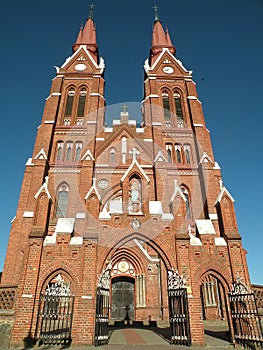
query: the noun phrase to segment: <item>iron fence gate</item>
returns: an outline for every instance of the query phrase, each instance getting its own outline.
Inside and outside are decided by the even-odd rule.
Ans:
[[[94,342],[95,346],[103,345],[108,343],[109,339],[108,331],[109,311],[110,283],[110,271],[108,268],[102,275],[100,279],[99,285],[97,289],[96,298],[96,305],[95,328],[95,337]]]
[[[190,346],[191,344],[190,324],[189,320],[188,299],[187,294],[187,290],[184,286],[184,282],[180,275],[176,272],[168,269],[168,287],[169,309],[169,314],[171,331],[172,335],[171,338],[171,342],[174,344]]]
[[[39,319],[41,324],[39,338],[41,343],[46,344],[67,344],[71,342],[71,338],[72,318],[73,314],[74,296],[44,295],[40,295]]]
[[[249,291],[247,287],[242,283],[239,282],[234,284],[231,291],[229,295],[231,314],[233,325],[234,335],[234,340],[238,343],[245,346],[254,348],[254,345],[263,345],[263,337],[261,321],[259,316],[254,293]]]

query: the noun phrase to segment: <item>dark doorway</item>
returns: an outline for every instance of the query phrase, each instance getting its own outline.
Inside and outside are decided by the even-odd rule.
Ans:
[[[112,278],[111,299],[111,320],[134,320],[134,290],[135,280],[132,278],[124,276],[119,277]]]

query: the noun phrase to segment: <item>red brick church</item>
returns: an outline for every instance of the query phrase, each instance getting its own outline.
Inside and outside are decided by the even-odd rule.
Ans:
[[[177,344],[204,344],[204,320],[228,320],[233,341],[237,341],[245,332],[236,325],[234,313],[239,311],[235,297],[250,293],[250,284],[245,251],[242,245],[236,222],[233,197],[223,183],[220,168],[214,157],[210,139],[192,75],[176,57],[176,49],[167,30],[163,28],[156,9],[149,56],[144,65],[144,93],[140,114],[136,120],[131,119],[125,103],[110,127],[105,124],[104,71],[104,60],[99,56],[92,10],[84,26],[80,29],[71,55],[56,71],[45,106],[41,125],[38,129],[32,157],[27,160],[16,217],[13,221],[1,283],[0,291],[9,290],[14,300],[14,322],[10,344],[21,344],[26,338],[45,343],[102,344],[108,342],[108,323],[167,325],[171,327],[171,342]]]

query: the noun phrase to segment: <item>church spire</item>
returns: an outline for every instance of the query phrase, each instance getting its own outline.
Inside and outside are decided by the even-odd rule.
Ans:
[[[75,43],[74,44],[72,48],[74,53],[81,45],[87,46],[86,47],[92,55],[93,57],[97,62],[98,58],[98,48],[96,40],[96,29],[95,24],[93,20],[93,10],[94,6],[92,3],[90,6],[90,13],[84,27],[81,26],[80,30]]]
[[[151,58],[152,58],[162,51],[163,48],[168,48],[171,53],[174,54],[176,50],[176,49],[172,43],[170,36],[168,32],[168,31],[167,27],[165,32],[159,17],[158,10],[158,8],[155,4],[154,8],[155,14],[155,20],[153,28],[152,40],[151,51]]]

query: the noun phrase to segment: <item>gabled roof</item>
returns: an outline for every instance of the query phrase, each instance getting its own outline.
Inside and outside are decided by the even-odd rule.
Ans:
[[[135,156],[134,155],[132,162],[121,179],[121,182],[123,182],[127,176],[131,173],[133,169],[137,167],[137,173],[139,169],[139,171],[149,184],[150,180],[141,166],[138,162]]]
[[[174,191],[169,202],[170,203],[172,203],[177,195],[179,194],[182,198],[184,201],[185,202],[187,201],[186,197],[185,197],[183,192],[181,188],[180,187],[179,185],[178,187],[178,181],[176,180],[174,180]]]
[[[33,158],[36,159],[43,159],[47,160],[47,156],[43,148],[39,151],[39,153]]]
[[[50,200],[51,198],[51,197],[50,193],[48,189],[48,182],[49,178],[47,175],[45,178],[45,181],[39,189],[35,195],[34,198],[37,199],[42,192],[45,192]]]
[[[93,183],[90,189],[87,194],[86,193],[85,200],[87,200],[93,192],[94,193],[95,193],[101,203],[101,197],[97,189],[96,182],[96,178],[93,178]]]
[[[221,189],[221,190],[218,196],[214,205],[216,205],[221,202],[222,199],[225,194],[232,202],[235,202],[235,200],[228,190],[227,190],[225,186],[224,185]]]

